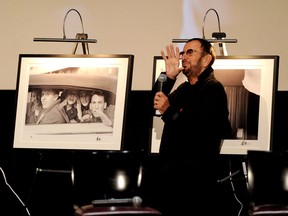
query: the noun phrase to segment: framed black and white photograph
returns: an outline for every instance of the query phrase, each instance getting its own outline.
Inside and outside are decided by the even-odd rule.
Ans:
[[[223,84],[227,95],[229,112],[229,119],[231,123],[233,134],[233,139],[224,139],[221,148],[221,154],[247,154],[247,150],[270,150],[273,137],[273,123],[275,96],[277,89],[278,82],[279,56],[270,55],[272,56],[217,56],[213,65],[215,77]],[[163,123],[161,117],[154,115],[151,136],[151,144],[150,149],[151,153],[158,153],[160,144],[163,127]],[[156,81],[161,72],[165,71],[165,63],[161,56],[154,56],[153,81]],[[174,86],[172,91],[187,79],[182,73],[180,73]]]
[[[76,55],[20,54],[19,58],[17,84],[17,103],[14,142],[13,148],[60,149],[103,150],[121,150],[122,144],[122,139],[125,128],[125,113],[127,105],[127,99],[131,86],[134,55]]]

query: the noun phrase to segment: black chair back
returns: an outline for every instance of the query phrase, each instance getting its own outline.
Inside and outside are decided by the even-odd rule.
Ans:
[[[288,152],[280,152],[258,151],[248,151],[247,156],[248,180],[250,200],[251,206],[268,205],[288,205]]]
[[[142,157],[141,153],[138,153],[126,151],[100,151],[96,152],[83,153],[81,156],[75,158],[73,170],[74,176],[74,180],[75,202],[79,205],[84,205],[91,204],[92,200],[110,199],[131,198],[135,196],[140,196],[139,192],[142,181]]]

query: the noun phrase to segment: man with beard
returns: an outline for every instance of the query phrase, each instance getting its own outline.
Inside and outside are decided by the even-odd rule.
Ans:
[[[231,128],[228,117],[229,113],[227,103],[227,97],[223,86],[214,76],[214,72],[212,66],[216,57],[213,47],[208,41],[201,38],[193,38],[186,43],[182,52],[179,52],[179,48],[172,45],[166,46],[166,53],[162,50],[161,54],[165,62],[167,79],[163,84],[161,91],[158,90],[159,81],[157,80],[152,90],[154,96],[153,107],[160,112],[164,125],[159,151],[161,164],[163,169],[159,181],[160,196],[158,200],[162,200],[158,209],[165,215],[194,215],[190,212],[200,212],[204,215],[217,215],[217,200],[220,196],[217,192],[217,164],[220,154],[221,140],[230,136]],[[175,91],[170,92],[176,81],[178,75],[181,71],[187,77],[187,81],[183,82]],[[182,60],[182,66],[179,65],[180,59]]]

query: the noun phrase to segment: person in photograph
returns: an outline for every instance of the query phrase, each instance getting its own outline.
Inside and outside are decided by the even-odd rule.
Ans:
[[[221,143],[222,139],[227,138],[231,136],[231,126],[228,118],[229,114],[227,102],[227,97],[223,84],[215,78],[212,66],[216,57],[213,47],[207,40],[200,38],[195,38],[188,40],[185,45],[182,52],[171,44],[166,47],[166,53],[162,50],[161,55],[165,62],[166,72],[163,73],[168,77],[159,91],[159,80],[157,80],[152,90],[152,101],[151,108],[154,108],[151,113],[155,114],[155,109],[159,111],[164,124],[160,145],[159,153],[161,165],[157,187],[159,191],[154,197],[158,196],[158,209],[165,215],[189,215],[192,208],[194,212],[204,212],[203,215],[219,215],[217,209],[218,208],[217,201],[221,196],[218,192],[217,164],[220,156]],[[186,76],[187,80],[180,84],[174,91],[170,92],[173,87],[180,72]]]
[[[61,102],[61,103],[69,120],[69,123],[78,123],[80,122],[81,114],[81,107],[80,100],[78,94],[79,93],[75,90],[69,89],[68,90],[64,90],[61,96],[65,99]]]
[[[49,88],[43,88],[41,92],[41,101],[43,109],[40,114],[39,118],[36,124],[60,124],[69,122],[69,120],[65,112],[64,108],[60,105],[61,101],[59,93],[61,92],[57,89]]]
[[[110,117],[106,111],[107,107],[107,97],[105,93],[103,91],[99,90],[94,90],[91,96],[90,107],[90,113],[83,116],[81,120],[81,122],[97,122],[102,123],[107,126],[112,126],[113,124],[112,112],[109,112]]]
[[[36,89],[31,89],[30,94],[30,100],[27,104],[26,111],[26,118],[25,123],[28,124],[36,124],[37,121],[40,113],[42,109],[41,98],[41,89],[40,89],[34,88]]]
[[[90,113],[90,107],[89,107],[91,96],[91,92],[87,90],[80,90],[79,93],[79,97],[81,105],[81,109],[79,115],[79,119],[83,118],[81,117],[83,116]]]

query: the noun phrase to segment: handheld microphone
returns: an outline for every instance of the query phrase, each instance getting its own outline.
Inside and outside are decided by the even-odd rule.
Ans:
[[[158,92],[162,92],[164,83],[166,82],[167,78],[166,74],[164,73],[160,73],[159,77],[158,78]],[[161,116],[161,113],[157,110],[156,109],[155,115],[157,116]]]
[[[247,189],[249,189],[248,177],[246,164],[243,160],[242,164],[243,172],[245,179]]]
[[[165,73],[161,73],[158,78],[158,91],[161,92],[162,92],[164,83],[166,82],[167,78],[167,77]]]
[[[110,206],[124,205],[131,204],[136,207],[140,207],[142,203],[142,198],[138,196],[134,196],[133,198],[127,198],[113,199],[115,198],[107,199],[97,200],[93,200],[92,203],[95,206]]]

